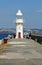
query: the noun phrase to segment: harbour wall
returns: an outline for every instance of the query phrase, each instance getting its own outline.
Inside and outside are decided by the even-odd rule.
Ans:
[[[41,45],[42,43],[42,35],[33,35],[32,33],[31,38],[32,39],[35,41],[40,43]]]

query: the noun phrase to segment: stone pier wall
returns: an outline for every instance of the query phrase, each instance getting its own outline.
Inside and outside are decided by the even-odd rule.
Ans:
[[[38,35],[31,35],[31,39],[32,39],[40,43],[41,45],[42,43],[42,36]]]

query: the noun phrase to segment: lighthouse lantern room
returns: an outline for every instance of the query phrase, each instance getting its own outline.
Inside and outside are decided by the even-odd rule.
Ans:
[[[18,12],[16,14],[16,38],[23,38],[23,16],[22,18],[23,15],[21,11],[22,10],[18,10]]]

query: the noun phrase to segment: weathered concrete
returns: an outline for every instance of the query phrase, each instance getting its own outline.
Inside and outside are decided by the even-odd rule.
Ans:
[[[5,47],[2,51],[3,51],[0,55],[0,65],[42,65],[42,46],[36,42],[30,39],[25,40],[27,39],[21,40],[20,38],[20,41],[16,40],[19,42],[23,42],[24,40],[25,44],[20,43],[22,44],[12,44],[8,46]],[[17,42],[16,41],[16,43],[17,43]]]

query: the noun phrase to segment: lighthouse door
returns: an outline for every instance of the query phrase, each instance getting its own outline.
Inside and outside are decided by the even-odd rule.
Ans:
[[[21,38],[21,34],[22,33],[18,32],[18,38]]]

